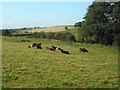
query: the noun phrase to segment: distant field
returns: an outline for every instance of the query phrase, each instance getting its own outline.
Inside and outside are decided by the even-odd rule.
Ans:
[[[112,46],[112,47],[105,46],[94,44],[74,43],[69,43],[55,40],[43,39],[38,39],[22,37],[3,37],[2,46],[3,46],[2,55],[2,87],[5,88],[48,88],[46,87],[53,88],[117,88],[118,86],[118,52],[117,47]],[[50,47],[51,45],[55,45],[60,47],[72,53],[69,55],[62,54],[58,51],[50,51],[46,50],[46,46]],[[34,42],[41,42],[42,44],[43,49],[39,50],[35,48],[27,48],[27,45],[31,44]],[[90,51],[87,53],[82,53],[77,49],[80,47],[84,47],[88,49]],[[31,40],[31,42],[19,42],[23,39]]]
[[[53,26],[55,27],[50,27],[42,28],[38,28],[30,30],[26,30],[30,33],[39,32],[60,32],[65,30],[65,26]],[[68,29],[74,28],[72,26],[68,26]]]

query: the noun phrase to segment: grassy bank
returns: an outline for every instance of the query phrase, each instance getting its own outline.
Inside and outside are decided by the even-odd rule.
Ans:
[[[28,87],[37,88],[44,88],[48,87],[53,88],[57,87],[66,88],[114,88],[118,87],[118,82],[117,84],[118,78],[118,54],[117,47],[111,47],[93,44],[75,43],[69,43],[55,40],[43,39],[38,39],[21,37],[3,37],[2,46],[3,46],[2,55],[2,76],[3,74],[2,83],[2,87],[5,88],[5,87],[10,88],[14,87],[19,88],[30,88]],[[58,51],[50,51],[46,50],[46,46],[50,47],[51,45],[55,45],[69,51],[72,54],[68,55],[62,54]],[[35,48],[27,48],[27,45],[31,44],[34,42],[41,42],[42,44],[42,48],[44,49],[40,50]],[[82,53],[78,51],[79,47],[84,47],[88,49],[90,51],[87,53]],[[22,39],[27,39],[31,41],[32,42],[21,42]]]

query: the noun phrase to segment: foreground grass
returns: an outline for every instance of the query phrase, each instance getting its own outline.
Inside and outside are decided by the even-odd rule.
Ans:
[[[8,38],[3,37],[3,41],[2,46],[3,44],[2,57],[2,70],[3,68],[2,75],[3,75],[2,82],[2,87],[5,88],[14,88],[12,87],[19,88],[31,88],[29,87],[36,88],[44,88],[48,87],[53,88],[101,88],[117,88],[118,86],[118,55],[117,48],[115,47],[110,47],[99,45],[85,44],[75,43],[71,43],[63,42],[55,40],[39,39],[32,39],[26,38],[32,41],[30,42],[20,42],[20,40],[24,38],[23,37],[19,38],[20,37],[6,37]],[[49,51],[44,47],[53,45],[53,44],[71,52],[71,54],[69,55],[62,54],[58,51]],[[35,48],[27,48],[27,45],[32,43],[35,42],[41,42],[42,44],[43,49],[39,50]],[[89,52],[84,54],[79,52],[78,48],[80,47],[84,47],[86,48],[90,51]]]

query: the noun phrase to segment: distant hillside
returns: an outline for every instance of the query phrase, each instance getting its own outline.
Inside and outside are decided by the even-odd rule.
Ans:
[[[64,31],[66,26],[53,26],[55,27],[51,27],[41,28],[35,28],[31,30],[25,30],[21,32],[24,32],[32,33],[37,32],[59,32]],[[67,25],[68,29],[75,28],[73,26],[68,26]]]

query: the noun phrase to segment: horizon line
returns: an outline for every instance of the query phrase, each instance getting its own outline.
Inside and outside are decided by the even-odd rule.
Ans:
[[[67,26],[74,26],[74,24],[65,24],[67,25],[64,24],[62,25],[57,25],[45,26],[37,26],[29,27],[25,27],[13,28],[0,28],[0,30],[2,30],[9,29],[7,30],[14,29],[12,30],[16,29],[20,29],[27,28],[25,29],[36,28],[43,28],[54,27]]]

